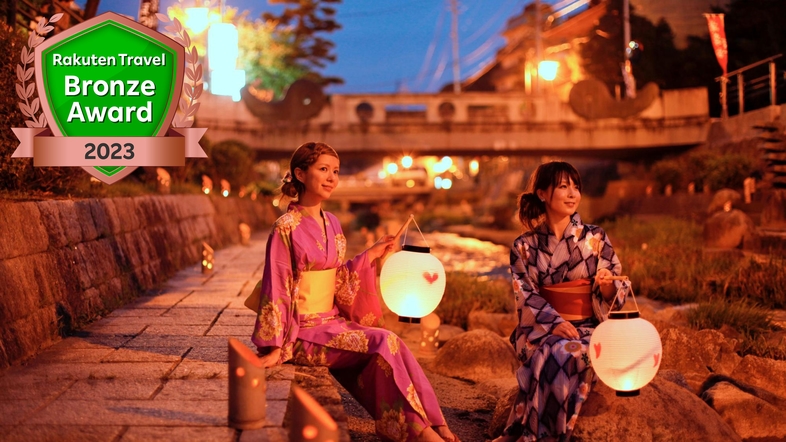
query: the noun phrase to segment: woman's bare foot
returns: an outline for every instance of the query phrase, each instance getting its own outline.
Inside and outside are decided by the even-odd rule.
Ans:
[[[416,441],[421,442],[444,442],[444,439],[438,434],[430,427],[425,428],[417,437]]]
[[[444,426],[439,426],[433,427],[436,432],[444,441],[449,442],[460,442],[459,438],[450,431],[446,425]]]

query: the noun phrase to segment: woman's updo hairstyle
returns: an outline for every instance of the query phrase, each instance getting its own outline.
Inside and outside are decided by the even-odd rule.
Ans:
[[[321,155],[329,155],[339,159],[337,152],[327,144],[319,142],[307,142],[297,148],[291,157],[289,169],[282,180],[283,184],[280,189],[283,194],[290,198],[294,199],[303,194],[305,190],[305,185],[296,178],[295,169],[299,169],[305,172],[313,164],[314,164]]]
[[[569,163],[560,161],[555,161],[547,163],[541,164],[533,173],[530,178],[525,192],[519,196],[518,207],[518,217],[525,230],[534,231],[538,226],[544,222],[546,213],[546,203],[537,196],[537,190],[545,191],[552,186],[552,193],[565,178],[571,180],[580,190],[582,186],[580,176],[577,170]]]

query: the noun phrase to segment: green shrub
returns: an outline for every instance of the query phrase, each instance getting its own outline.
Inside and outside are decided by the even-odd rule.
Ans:
[[[675,189],[681,187],[683,180],[683,170],[682,166],[678,161],[672,160],[664,160],[656,163],[652,166],[651,173],[658,184],[660,189],[664,189],[667,185],[671,185]]]
[[[506,278],[482,279],[475,275],[462,272],[449,272],[446,276],[447,281],[444,295],[436,311],[444,323],[460,327],[466,329],[468,314],[474,310],[480,310],[492,313],[509,313],[515,311],[515,307],[510,283]]]
[[[728,154],[708,158],[705,169],[707,172],[704,183],[714,190],[725,188],[742,189],[743,181],[753,173],[756,169],[756,163],[750,156],[741,154]]]
[[[752,355],[782,360],[786,360],[786,341],[770,342],[764,333],[777,329],[772,322],[772,316],[769,310],[742,300],[730,301],[719,299],[713,302],[702,303],[687,311],[687,318],[690,325],[697,329],[719,329],[725,325],[739,332],[742,338],[739,344],[738,350],[741,355]]]

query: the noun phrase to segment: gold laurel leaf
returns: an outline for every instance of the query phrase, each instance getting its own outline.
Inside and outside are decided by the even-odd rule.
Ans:
[[[33,48],[34,47],[33,43],[36,36],[37,35],[33,32],[32,32],[29,34],[27,47]]]
[[[186,77],[190,80],[195,82],[196,81],[195,78],[194,73],[191,67],[187,67],[185,71]]]
[[[40,116],[40,126],[38,127],[47,127],[47,122],[45,113]]]
[[[39,99],[37,96],[32,102],[30,106],[33,114],[37,113],[39,109]]]
[[[24,94],[24,89],[21,83],[16,83],[15,85],[18,98],[22,99],[26,99],[27,98]]]
[[[41,33],[42,35],[46,35],[47,34],[53,30],[54,30],[54,27],[52,26],[47,26],[43,28]]]
[[[34,68],[31,67],[26,70],[24,74],[24,81],[26,81],[30,79],[32,77],[34,72]]]
[[[46,26],[46,19],[42,17],[38,22],[36,26],[35,31],[40,34],[42,29]]]
[[[36,122],[30,120],[26,120],[25,123],[28,128],[38,127],[37,125],[36,127]]]
[[[178,43],[180,45],[185,47],[185,43],[181,37],[175,37],[174,39],[176,43]]]
[[[25,72],[22,66],[23,65],[17,65],[16,73],[18,81],[20,82],[24,82],[24,72]]]
[[[202,66],[203,65],[199,64],[196,66],[195,81],[196,83],[202,79]]]
[[[181,112],[185,114],[188,108],[188,103],[185,99],[181,98],[180,99],[179,104],[179,108]]]
[[[178,18],[175,17],[173,21],[176,29],[176,32],[179,33],[181,32],[183,28],[181,23]]]
[[[190,85],[186,83],[184,83],[183,87],[183,91],[186,96],[191,99],[193,99],[193,86]]]
[[[25,62],[26,64],[30,64],[33,63],[35,56],[35,52],[31,50],[26,61]]]
[[[191,48],[191,53],[194,60],[194,64],[198,62],[198,52],[196,47],[195,46]]]
[[[53,23],[58,21],[63,17],[64,13],[56,13],[58,14],[54,14],[49,20],[49,23]]]
[[[185,41],[184,47],[187,48],[191,47],[191,39],[189,35],[186,30],[183,30],[183,37],[184,43]]]
[[[34,39],[33,44],[31,47],[33,48],[38,46],[39,45],[45,40],[44,37],[38,36],[37,35]]]
[[[24,47],[23,45],[21,53],[20,60],[23,63],[27,63],[27,59],[29,54],[28,49],[25,45]]]
[[[167,26],[163,29],[168,32],[174,34],[176,33],[175,27],[171,25],[169,26]]]
[[[28,85],[26,90],[25,93],[25,98],[31,97],[35,89],[35,83],[32,83]]]
[[[202,93],[203,91],[203,85],[202,83],[198,83],[198,84],[194,86],[194,94],[193,98],[196,99],[198,99]]]
[[[171,22],[170,18],[165,14],[159,13],[156,14],[157,19],[161,22],[167,23]]]

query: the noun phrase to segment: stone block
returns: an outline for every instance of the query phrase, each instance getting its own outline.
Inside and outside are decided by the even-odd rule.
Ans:
[[[57,201],[53,200],[49,201],[41,201],[36,203],[40,214],[41,220],[49,237],[49,244],[50,248],[60,248],[69,244],[60,222],[60,206]]]
[[[184,354],[188,351],[188,347],[150,347],[138,349],[122,348],[116,350],[112,350],[104,355],[99,362],[113,363],[111,362],[178,362],[182,359]]]
[[[114,400],[146,400],[151,399],[154,394],[160,387],[163,381],[155,379],[88,379],[77,381],[69,388],[58,399],[69,401],[83,401],[87,400],[91,401]]]
[[[140,222],[138,218],[135,204],[133,198],[111,198],[117,214],[117,219],[119,232],[132,232],[140,229]],[[113,231],[116,229],[113,225]]]
[[[31,202],[19,203],[8,203],[2,202],[0,206],[0,223],[3,227],[0,231],[0,260],[39,253],[47,250],[49,243],[49,236],[45,226],[41,219],[40,212],[36,204]]]
[[[253,430],[245,430],[241,432],[239,442],[288,442],[289,440],[288,433],[286,429],[279,426],[271,426]]]
[[[228,383],[226,379],[170,379],[166,383],[161,391],[155,396],[155,400],[188,401],[213,400],[218,401],[228,401]]]
[[[169,379],[184,379],[188,380],[199,379],[228,379],[228,367],[227,363],[219,362],[208,362],[189,360],[183,360],[169,376]]]
[[[122,441],[127,442],[141,442],[156,441],[179,442],[207,441],[214,442],[233,442],[235,439],[235,430],[226,426],[206,427],[166,426],[132,426],[123,435]]]
[[[41,442],[110,442],[118,439],[123,430],[123,426],[73,425],[19,425],[12,427],[6,427],[0,428],[0,440],[7,442],[28,442],[32,441]]]
[[[103,425],[158,426],[202,426],[206,427],[225,426],[228,412],[228,401],[187,401],[113,400],[94,401],[58,399],[29,418],[25,423],[30,424],[89,425],[99,421]]]

